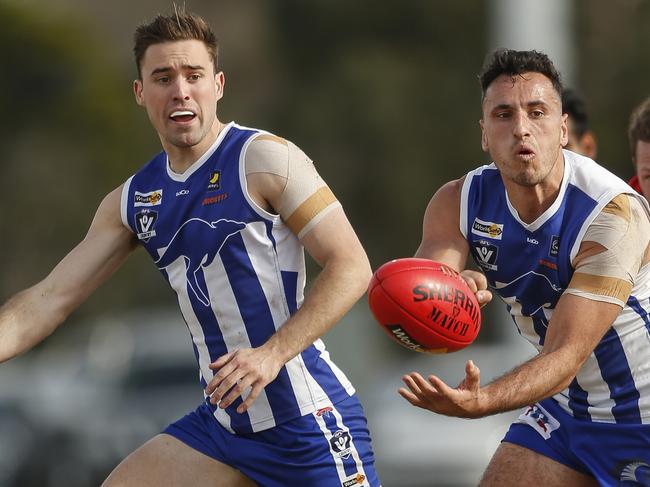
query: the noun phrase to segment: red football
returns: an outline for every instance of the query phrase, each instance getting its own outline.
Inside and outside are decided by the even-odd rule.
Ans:
[[[374,274],[368,289],[369,306],[375,318],[388,335],[402,345],[417,352],[446,353],[460,350],[473,342],[479,333],[481,322],[480,308],[475,295],[456,271],[446,265],[426,259],[414,258],[404,258],[391,261],[381,266]]]

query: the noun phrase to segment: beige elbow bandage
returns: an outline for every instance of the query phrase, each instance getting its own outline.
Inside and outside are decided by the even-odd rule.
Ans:
[[[279,205],[276,209],[289,228],[300,238],[301,238],[332,210],[341,206],[335,196],[318,173],[312,161],[295,144],[270,134],[261,134],[251,143],[246,155],[246,175],[254,173],[268,173],[283,178],[285,182]]]
[[[622,194],[612,200],[593,221],[586,231],[580,251],[574,261],[575,271],[566,292],[596,300],[608,302],[624,306],[632,290],[637,273],[642,266],[650,238],[650,223],[646,211],[635,197]]]

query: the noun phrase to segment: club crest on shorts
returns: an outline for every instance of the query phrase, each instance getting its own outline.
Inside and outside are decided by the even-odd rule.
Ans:
[[[156,232],[154,228],[159,212],[151,210],[145,209],[135,214],[135,218],[137,231],[137,237],[144,242],[148,242],[150,238],[156,236]]]
[[[548,440],[550,437],[552,432],[556,430],[560,427],[560,423],[541,406],[538,403],[527,408],[525,412],[521,414],[517,420],[517,422],[527,424],[537,431],[542,437]]]
[[[350,456],[351,452],[350,444],[351,440],[350,434],[347,431],[337,430],[330,439],[330,444],[333,451],[336,455],[341,458],[346,459]]]

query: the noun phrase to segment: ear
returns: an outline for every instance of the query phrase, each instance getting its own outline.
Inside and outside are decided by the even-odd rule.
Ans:
[[[568,113],[567,115],[566,113],[561,115],[562,121],[561,126],[560,141],[560,145],[563,147],[567,145],[568,141]]]
[[[215,77],[215,78],[216,99],[219,100],[223,97],[224,88],[225,84],[225,78],[224,73],[221,71],[217,73],[216,72]]]
[[[136,79],[133,83],[133,89],[136,102],[139,106],[144,106],[143,85],[142,81],[140,79]]]
[[[489,152],[489,146],[483,119],[479,119],[479,123],[481,130],[481,146],[483,151],[485,152]]]

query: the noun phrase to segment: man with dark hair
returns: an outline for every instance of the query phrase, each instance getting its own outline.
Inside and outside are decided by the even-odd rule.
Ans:
[[[595,159],[597,151],[597,145],[595,137],[589,127],[587,110],[585,101],[576,90],[568,88],[564,88],[562,95],[562,107],[563,113],[567,114],[568,141],[564,148],[572,151],[590,158]]]
[[[637,481],[650,472],[650,338],[647,324],[650,320],[650,226],[648,202],[630,190],[628,185],[589,158],[561,149],[567,142],[567,115],[562,113],[560,77],[547,56],[535,51],[499,50],[489,58],[480,79],[483,91],[481,129],[481,146],[495,161],[439,188],[430,201],[424,216],[423,237],[415,256],[440,261],[460,271],[483,305],[493,298],[488,286],[504,300],[521,335],[535,347],[539,354],[488,384],[481,386],[479,368],[468,360],[463,381],[454,389],[433,374],[426,379],[414,371],[406,376],[400,394],[413,405],[449,416],[476,418],[524,407],[521,417],[513,424],[491,460],[480,484],[484,486],[534,485],[567,486],[617,485],[622,481]],[[464,269],[469,253],[483,272]],[[484,232],[486,225],[499,231]]]
[[[649,98],[636,107],[631,116],[628,131],[629,142],[632,159],[635,169],[635,174],[629,183],[634,189],[647,197],[650,193],[650,98]]]
[[[364,293],[370,277],[370,267],[365,253],[334,194],[318,174],[311,160],[293,143],[269,133],[218,120],[216,103],[223,97],[224,75],[218,68],[216,38],[202,18],[177,10],[173,15],[159,16],[136,30],[134,51],[139,74],[133,85],[136,102],[145,108],[164,150],[102,200],[86,237],[40,282],[10,299],[0,310],[0,362],[26,351],[53,332],[82,301],[114,272],[138,245],[143,246],[178,296],[178,302],[192,338],[205,400],[195,409],[127,457],[106,480],[104,487],[289,486],[379,486],[366,420],[351,383],[330,359],[320,339]],[[305,280],[304,248],[323,268],[307,296],[302,296]]]

